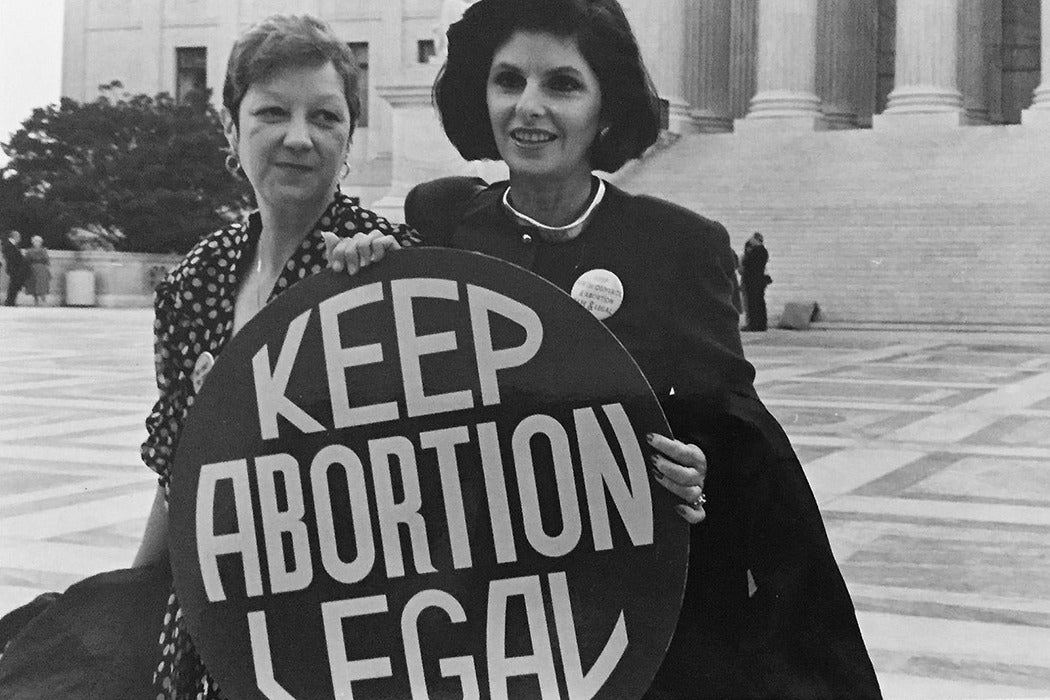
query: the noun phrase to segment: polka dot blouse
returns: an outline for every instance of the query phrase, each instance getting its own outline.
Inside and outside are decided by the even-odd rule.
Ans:
[[[160,396],[146,422],[149,435],[142,446],[142,460],[157,473],[167,496],[174,454],[185,418],[194,401],[192,374],[199,355],[206,351],[217,357],[232,335],[234,323],[234,305],[238,287],[254,256],[261,229],[261,218],[257,213],[201,240],[157,288],[155,298],[155,367]],[[267,301],[271,301],[300,280],[321,270],[327,266],[322,230],[345,236],[377,230],[395,236],[403,246],[418,244],[420,239],[405,225],[395,225],[339,194],[287,262]],[[154,673],[154,689],[156,700],[217,700],[223,697],[214,681],[208,676],[185,629],[180,603],[172,590],[159,639],[159,660]]]

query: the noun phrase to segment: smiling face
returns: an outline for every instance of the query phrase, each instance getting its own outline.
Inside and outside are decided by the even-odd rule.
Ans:
[[[495,52],[489,72],[486,95],[492,130],[499,153],[508,166],[512,176],[537,176],[564,179],[589,175],[592,168],[588,154],[600,128],[602,99],[599,81],[580,51],[575,39],[544,33],[518,31]]]
[[[239,107],[237,126],[228,114],[223,114],[227,137],[261,205],[305,205],[324,206],[331,198],[349,146],[350,114],[345,96],[343,79],[330,62],[316,67],[290,67],[250,86]]]

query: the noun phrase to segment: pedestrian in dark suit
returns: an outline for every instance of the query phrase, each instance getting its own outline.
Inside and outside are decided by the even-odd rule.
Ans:
[[[746,315],[747,321],[743,331],[766,331],[768,322],[766,304],[764,296],[766,286],[772,282],[771,278],[766,274],[766,267],[768,260],[768,252],[764,245],[764,238],[761,233],[756,232],[745,244],[742,262],[742,284],[746,302]]]
[[[13,229],[2,243],[2,252],[9,276],[9,284],[5,304],[13,307],[16,303],[18,294],[25,282],[27,273],[27,266],[25,262],[24,255],[19,245],[21,238],[20,232]]]

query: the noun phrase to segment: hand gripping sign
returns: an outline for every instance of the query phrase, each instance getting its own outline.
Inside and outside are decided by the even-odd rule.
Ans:
[[[551,284],[520,268],[483,255],[451,250],[404,250],[351,278],[326,272],[304,281],[263,310],[225,348],[196,398],[178,448],[170,501],[172,563],[187,626],[206,665],[230,700],[421,698],[638,698],[645,692],[668,646],[680,608],[688,553],[688,526],[674,513],[671,495],[651,484],[645,433],[670,434],[660,408],[639,368],[611,333],[585,309]]]

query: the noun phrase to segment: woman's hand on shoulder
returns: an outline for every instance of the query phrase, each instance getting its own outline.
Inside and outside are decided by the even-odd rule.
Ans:
[[[706,457],[701,449],[697,445],[689,444],[657,434],[647,435],[648,444],[656,451],[649,458],[655,470],[654,475],[658,483],[685,502],[675,506],[679,514],[684,520],[694,525],[703,521],[706,515],[703,505],[706,501],[703,490],[707,467]]]
[[[322,232],[326,248],[326,257],[331,268],[337,272],[345,271],[350,275],[356,274],[359,270],[383,259],[388,252],[400,249],[400,245],[394,236],[375,230],[358,233],[351,237],[341,238],[334,233]]]

